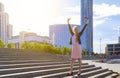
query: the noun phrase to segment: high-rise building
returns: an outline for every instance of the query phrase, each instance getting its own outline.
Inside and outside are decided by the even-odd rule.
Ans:
[[[0,5],[0,38],[6,45],[8,42],[8,37],[9,39],[12,34],[11,31],[12,33],[12,28],[8,27],[10,26],[9,23],[9,18],[8,14],[4,12],[4,6],[1,2]]]
[[[56,24],[54,25],[50,25],[49,28],[49,36],[53,45],[56,46],[62,47],[67,46],[65,47],[70,47],[69,41],[70,37],[70,33],[68,29],[67,24]]]
[[[63,46],[68,47],[70,48],[71,46],[69,43],[71,35],[68,28],[67,24],[57,24],[53,25],[50,25],[49,28],[49,36],[51,41],[54,46],[65,47]],[[71,24],[72,28],[74,26],[78,26],[79,29],[81,29],[81,26],[77,25],[75,25]]]
[[[0,5],[0,12],[4,12],[4,6],[1,2]]]
[[[89,23],[83,34],[81,38],[82,44],[81,43],[83,50],[85,50],[89,52],[93,52],[93,0],[81,0],[81,26],[78,26],[80,31],[83,27],[85,23],[85,17],[88,17],[89,19]],[[51,25],[49,29],[49,35],[53,45],[62,47],[65,46],[70,47],[69,41],[70,35],[69,31],[66,24],[58,24],[54,25]]]
[[[13,27],[10,23],[7,27],[8,31],[7,29],[8,34],[6,35],[8,35],[8,39],[11,39],[12,38],[12,34],[13,30],[12,31]]]
[[[93,0],[81,0],[81,26],[84,26],[85,22],[85,17],[88,17],[89,19],[89,23],[85,31],[86,32],[82,34],[85,35],[81,37],[82,41],[82,43],[83,47],[82,45],[83,49],[87,50],[89,52],[93,52]]]

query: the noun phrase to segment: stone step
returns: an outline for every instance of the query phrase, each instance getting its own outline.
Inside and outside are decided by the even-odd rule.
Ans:
[[[69,67],[71,65],[67,64],[55,64],[51,65],[45,65],[39,66],[41,65],[37,66],[33,66],[25,67],[11,68],[3,69],[0,70],[0,74],[11,73],[24,72],[29,71],[40,70],[51,69],[56,68]],[[75,66],[79,65],[77,64],[73,65]],[[84,65],[82,66],[86,66],[88,65]],[[89,66],[90,66],[90,65],[89,64]],[[92,66],[92,65],[91,64],[91,66]]]
[[[116,73],[112,73],[112,74],[104,78],[120,78],[120,74]]]
[[[99,78],[95,76],[98,75],[104,72],[104,73],[110,71],[107,69],[98,69],[96,70],[83,73],[82,72],[80,76],[79,77],[76,73],[74,76],[69,76],[63,78]],[[51,78],[49,77],[44,77],[47,78]],[[102,77],[100,78],[105,78],[103,77]]]
[[[5,58],[0,57],[0,61],[5,61],[18,60],[53,60],[62,61],[69,60],[67,59],[62,56],[44,56],[44,54],[41,58],[41,56],[37,56],[27,57],[26,56],[22,57],[3,57]]]
[[[46,62],[52,62],[54,60],[11,60],[7,61],[0,61],[0,65],[5,64],[15,64],[18,63],[16,64],[29,63],[36,63],[43,62],[41,63]]]
[[[51,55],[48,54],[44,55],[46,54],[41,55],[43,54],[39,55],[40,54],[36,55],[31,55],[33,54],[29,55],[19,55],[18,53],[18,56],[14,55],[10,56],[12,55],[8,56],[0,56],[0,61],[4,61],[5,59],[5,61],[10,60],[49,60],[47,59],[52,60],[68,60],[70,58],[66,58],[62,55],[53,55],[55,54]]]
[[[10,78],[17,77],[23,77],[23,76],[28,78],[31,77],[42,75],[44,75],[56,73],[67,71],[71,68],[68,66],[62,66],[64,67],[53,68],[53,67],[46,69],[41,70],[37,69],[34,70],[32,69],[33,70],[27,69],[27,71],[24,71],[23,68],[20,72],[16,73],[18,70],[15,72],[9,71],[6,75],[4,71],[3,75],[0,75],[0,77],[12,77]],[[85,68],[83,69],[87,68],[94,67],[94,65],[85,65],[81,67],[83,68],[81,69]],[[78,66],[74,66],[74,70],[78,69]],[[3,72],[2,70],[1,74]],[[22,72],[22,70],[23,70],[23,71]],[[12,73],[11,74],[11,72],[12,72]]]
[[[82,72],[81,77],[85,77],[83,76],[87,77],[90,77],[95,75],[98,74],[109,71],[108,69],[98,69],[100,70],[89,71],[91,72],[83,73]]]
[[[106,78],[110,77],[108,78],[117,78],[119,76],[118,73],[113,72],[109,72],[107,73],[97,77],[98,78],[104,77]]]
[[[74,76],[73,74],[73,76],[68,76],[66,75],[70,72],[69,71],[57,73],[44,75],[43,76],[33,77],[36,78],[64,78],[62,77],[66,78],[70,78],[69,77],[71,78],[76,75],[74,74],[77,74],[78,70],[77,69],[73,71]],[[101,69],[101,67],[89,67],[91,68],[87,68],[81,69],[81,73],[89,72],[92,71]]]
[[[48,57],[50,59],[54,59],[52,60],[57,59],[58,59],[58,60],[64,57],[59,57],[55,56],[57,57],[53,56],[17,56],[13,57],[12,56],[8,57],[0,57],[1,58],[0,61],[5,61],[4,60],[4,58],[6,62],[8,58],[9,61],[9,59],[16,60],[20,60],[18,59],[24,60],[22,59],[26,60],[24,59],[28,60],[26,59],[33,60],[38,60],[36,59],[40,60],[40,59],[44,60],[44,59],[48,60]],[[1,60],[1,59],[2,59],[3,60]]]
[[[18,55],[7,55],[5,56],[0,56],[2,58],[21,58],[19,57],[23,58],[27,57],[27,58],[31,57],[32,58],[37,57],[38,58],[39,56],[39,59],[41,55],[35,55],[37,56],[33,55],[35,56],[29,55],[20,55],[22,56]],[[52,56],[47,56],[46,54],[46,57],[50,57]],[[43,55],[43,57],[44,57],[44,56]]]
[[[25,51],[23,52],[18,52],[20,51],[16,52],[15,51],[11,52],[1,52],[0,50],[0,56],[3,57],[17,57],[28,56],[32,56],[30,57],[35,56],[39,56],[43,57],[40,55],[49,56],[47,55],[52,56],[56,55],[57,54],[53,54],[42,52],[38,51],[40,52],[32,51],[34,52],[28,52],[30,51],[26,52]]]
[[[95,76],[87,77],[90,78],[103,78],[112,74],[113,74],[113,72],[109,70],[110,71],[103,72],[99,74],[93,75]]]
[[[0,59],[1,61],[6,60],[21,60],[19,59],[24,60],[26,59],[31,60],[36,59],[40,60],[38,59],[45,60],[43,59],[48,60],[48,59],[51,60],[57,59],[66,60],[62,57],[64,56],[53,54],[47,53],[33,50],[29,50],[17,49],[1,48],[0,49]]]
[[[107,69],[104,69],[100,67],[96,67],[95,65],[90,65],[87,63],[83,63],[82,66],[81,71],[81,75],[79,76],[77,76],[78,68],[79,68],[77,60],[76,62],[75,62],[73,70],[74,74],[73,76],[67,76],[68,73],[70,69],[70,61],[68,57],[65,58],[63,55],[58,55],[52,54],[41,52],[31,50],[13,49],[0,49],[0,77],[3,78],[115,78],[119,77],[119,74]]]
[[[71,62],[67,61],[59,62],[51,61],[53,62],[40,62],[36,63],[38,62],[34,63],[22,63],[18,64],[20,63],[16,64],[18,63],[12,64],[4,64],[0,65],[0,69],[1,69],[8,68],[6,69],[11,68],[23,67],[27,67],[30,66],[28,67],[32,66],[30,67],[34,66],[42,66],[49,65],[62,64],[69,64]],[[88,65],[88,63],[84,63],[81,65]]]

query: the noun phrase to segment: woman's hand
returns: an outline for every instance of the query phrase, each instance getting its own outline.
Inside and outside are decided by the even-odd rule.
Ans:
[[[68,18],[67,21],[68,22],[72,19],[70,18]]]
[[[89,19],[86,17],[85,16],[86,22],[87,25],[89,23]]]

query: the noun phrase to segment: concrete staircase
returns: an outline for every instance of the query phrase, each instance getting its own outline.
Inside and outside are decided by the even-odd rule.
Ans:
[[[118,73],[111,71],[113,70],[104,69],[100,67],[98,67],[94,65],[89,65],[88,63],[84,63],[82,64],[81,75],[79,76],[77,76],[78,68],[78,64],[79,63],[75,62],[74,67],[74,75],[72,76],[67,76],[68,71],[69,73],[70,65],[70,61],[63,56],[57,55],[46,53],[35,51],[28,50],[10,49],[0,49],[0,77],[3,78],[118,78],[120,77]]]

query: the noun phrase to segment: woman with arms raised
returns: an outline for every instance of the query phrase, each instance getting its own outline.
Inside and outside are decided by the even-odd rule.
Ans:
[[[81,67],[82,61],[81,63],[82,54],[81,41],[81,39],[80,38],[83,33],[83,32],[88,24],[89,23],[89,19],[86,17],[85,16],[86,22],[82,30],[79,32],[78,27],[76,26],[73,27],[73,31],[72,28],[69,22],[70,21],[70,17],[67,21],[68,22],[68,26],[71,36],[72,36],[70,44],[71,43],[72,44],[72,48],[71,59],[71,64],[70,73],[67,74],[69,75],[73,75],[73,65],[75,60],[77,59],[79,63],[79,67],[78,71],[79,69],[78,74],[79,76],[81,72]]]

